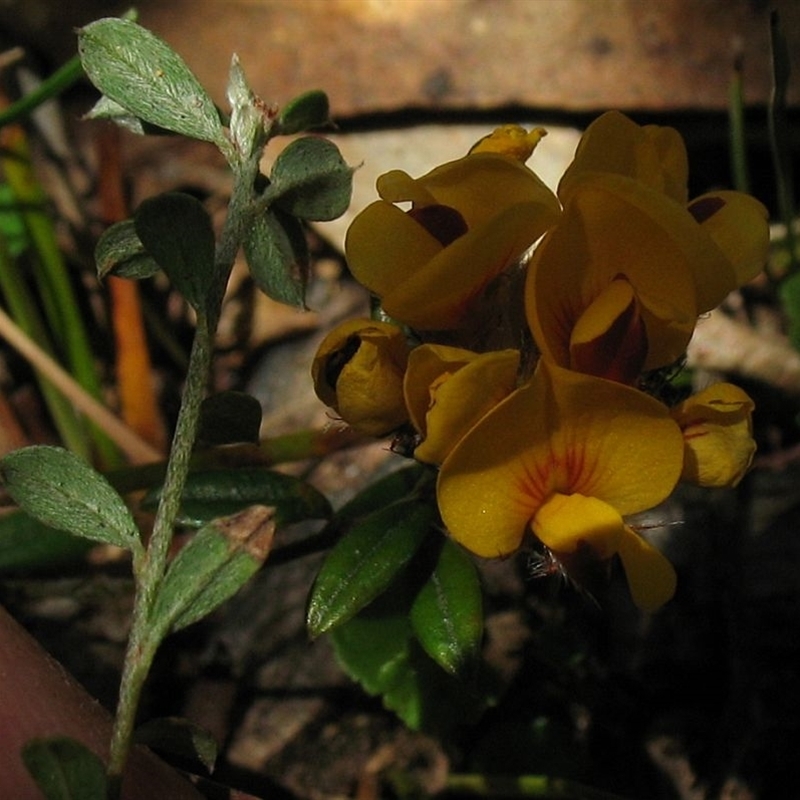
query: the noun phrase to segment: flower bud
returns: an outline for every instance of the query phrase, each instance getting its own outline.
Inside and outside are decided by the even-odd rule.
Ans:
[[[407,421],[408,417],[403,396],[403,379],[409,351],[403,331],[395,325],[366,319],[357,319],[344,322],[328,334],[320,345],[312,365],[312,374],[316,393],[320,399],[335,410],[353,429],[366,435],[381,436],[389,433]]]

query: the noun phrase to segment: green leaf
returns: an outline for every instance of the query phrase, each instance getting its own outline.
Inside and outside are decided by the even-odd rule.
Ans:
[[[95,249],[95,259],[98,278],[102,280],[110,274],[129,279],[142,279],[150,277],[159,271],[160,267],[145,249],[136,231],[133,220],[129,219],[111,225],[101,235]]]
[[[482,594],[477,570],[471,558],[450,540],[444,539],[434,571],[416,596],[411,611],[411,624],[415,634],[425,650],[443,669],[455,675],[464,673],[477,664],[483,632]]]
[[[166,717],[149,720],[135,729],[134,738],[136,743],[147,747],[162,755],[177,757],[188,762],[199,762],[209,773],[213,771],[218,753],[218,746],[213,736],[207,731],[194,724],[190,720],[176,717]]]
[[[10,496],[29,514],[47,525],[91,540],[110,544],[136,551],[141,550],[138,530],[131,514],[120,496],[107,481],[84,461],[67,450],[49,446],[33,446],[11,452],[0,460],[0,476]]]
[[[329,102],[327,94],[321,90],[310,90],[294,98],[284,106],[278,118],[279,129],[281,134],[288,135],[323,127],[331,123]]]
[[[98,756],[81,743],[65,737],[54,737],[46,739],[35,739],[28,742],[22,749],[22,760],[47,800],[106,800],[107,784],[104,764]]]
[[[441,735],[445,735],[459,725],[474,722],[490,701],[486,689],[467,685],[446,673],[426,655],[414,639],[409,619],[410,607],[414,594],[414,582],[399,580],[390,591],[382,595],[360,613],[331,632],[331,638],[338,661],[349,675],[360,683],[368,693],[382,697],[383,704],[395,713],[411,728]]]
[[[135,231],[147,251],[166,273],[174,285],[196,310],[204,310],[214,278],[215,239],[210,217],[200,202],[188,194],[177,192],[171,192],[147,199],[140,204],[134,216]]]
[[[307,615],[307,625],[312,636],[316,636],[340,624],[353,616],[385,590],[400,570],[414,555],[428,534],[436,516],[434,505],[414,497],[395,502],[364,517],[349,530],[329,553],[316,579],[311,593]]]
[[[326,138],[307,136],[295,140],[280,153],[273,165],[270,177],[271,184],[267,191],[272,203],[290,215],[306,220],[317,221],[334,220],[347,210],[351,199],[353,169],[346,164],[336,146]]]
[[[225,391],[206,397],[201,406],[199,428],[197,439],[204,446],[215,446],[245,442],[257,444],[260,439],[260,431],[262,416],[261,403],[254,397],[244,392],[232,391]]]
[[[256,217],[246,232],[243,244],[245,256],[254,280],[258,288],[274,300],[294,306],[303,307],[309,267],[309,255],[303,227],[295,218],[277,211],[270,211]]]
[[[51,574],[79,564],[85,561],[86,553],[95,545],[90,540],[68,534],[61,530],[55,530],[22,511],[18,511],[0,516],[0,576],[40,574],[45,573]]]
[[[107,97],[127,110],[133,116],[157,126],[193,138],[215,143],[224,148],[227,142],[217,109],[211,99],[184,62],[166,43],[144,28],[129,20],[109,18],[98,20],[78,30],[78,47],[83,67],[92,83]]]
[[[181,549],[169,568],[157,596],[151,620],[156,633],[177,631],[203,618],[231,596],[260,568],[270,551],[275,529],[274,510],[263,506],[252,506],[237,514],[213,521],[199,530],[186,546]]]
[[[216,518],[237,512],[256,504],[274,507],[276,523],[281,526],[308,519],[328,518],[331,514],[330,504],[322,494],[301,479],[262,467],[209,470],[190,473],[184,486],[178,518],[178,524],[198,527]],[[142,502],[143,508],[153,508],[160,502],[160,488],[149,493]]]

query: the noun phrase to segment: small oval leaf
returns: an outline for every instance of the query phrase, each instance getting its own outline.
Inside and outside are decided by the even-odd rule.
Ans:
[[[416,597],[411,609],[411,624],[417,638],[430,657],[449,673],[458,675],[475,666],[479,654],[483,631],[482,595],[477,570],[472,560],[465,551],[449,540],[444,540],[433,572]]]
[[[235,515],[215,520],[202,528],[179,552],[171,564],[159,589],[151,619],[155,633],[167,634],[181,629],[203,618],[234,594],[260,567],[270,552],[275,529],[274,510],[263,506],[253,506]]]
[[[231,514],[256,504],[274,507],[277,524],[284,525],[308,519],[326,519],[332,514],[328,500],[319,492],[301,479],[261,467],[248,468],[209,470],[190,473],[185,484],[177,523],[188,526],[199,527],[214,519]],[[149,492],[142,502],[142,508],[154,508],[160,499],[160,489]]]
[[[143,201],[137,209],[134,218],[135,232],[147,252],[166,273],[177,289],[196,310],[204,310],[214,276],[215,237],[210,217],[201,203],[190,195],[178,192],[169,192]]]
[[[255,444],[259,443],[262,414],[261,403],[253,396],[244,392],[232,391],[224,391],[207,397],[201,405],[200,418],[197,440],[199,446],[207,447],[246,442]]]
[[[386,589],[398,572],[413,556],[428,534],[436,516],[434,506],[417,498],[408,498],[391,504],[364,517],[349,530],[329,553],[315,581],[310,597],[307,615],[307,625],[312,636],[318,635],[349,619]]]
[[[135,279],[142,279],[150,277],[159,271],[160,267],[146,251],[136,231],[133,220],[129,219],[114,224],[107,228],[99,238],[95,251],[95,259],[98,278],[102,281],[109,273],[122,278]]]
[[[321,90],[310,90],[294,98],[284,106],[278,118],[279,129],[281,134],[288,135],[326,126],[331,123],[329,102],[327,94]]]
[[[224,148],[227,142],[218,112],[213,102],[181,57],[161,39],[132,21],[118,18],[105,18],[89,24],[78,31],[78,47],[83,67],[92,83],[107,97],[140,119],[160,127],[193,138],[215,143]]]
[[[279,208],[292,216],[311,221],[324,221],[336,219],[347,210],[351,200],[353,168],[347,165],[336,146],[328,140],[318,136],[306,136],[293,141],[279,155],[273,165],[270,177],[271,184],[268,189],[271,201]]]
[[[142,548],[137,527],[130,512],[120,496],[104,478],[79,457],[64,449],[50,446],[33,446],[11,452],[0,460],[0,476],[8,492],[24,511],[47,525],[92,540],[133,550]]]
[[[278,212],[268,212],[255,218],[245,235],[243,245],[245,256],[254,280],[259,289],[271,298],[280,302],[303,308],[309,265],[309,254],[304,232],[301,225],[294,217]]]

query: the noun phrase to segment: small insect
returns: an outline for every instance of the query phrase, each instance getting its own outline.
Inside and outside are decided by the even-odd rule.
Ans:
[[[390,447],[391,452],[404,457],[409,458],[413,457],[414,451],[421,441],[421,436],[409,426],[404,426],[395,432]]]

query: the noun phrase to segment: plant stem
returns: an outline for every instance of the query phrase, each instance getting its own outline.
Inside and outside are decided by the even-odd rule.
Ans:
[[[205,311],[198,310],[196,329],[188,366],[181,407],[177,421],[160,501],[146,555],[135,574],[136,590],[131,628],[121,682],[108,765],[109,798],[118,798],[121,788],[123,775],[132,743],[136,714],[142,690],[158,646],[168,632],[160,621],[153,619],[153,608],[167,568],[174,527],[197,433],[201,406],[212,361],[215,333],[229,276],[241,244],[243,233],[252,216],[252,188],[258,168],[260,153],[254,153],[234,171],[234,186],[226,221],[217,244],[215,256],[215,280],[208,297]]]
[[[112,798],[118,794],[131,745],[137,710],[143,686],[159,644],[165,633],[153,622],[151,612],[166,569],[172,535],[197,429],[200,407],[205,391],[213,350],[213,333],[209,328],[207,319],[199,318],[195,335],[183,397],[169,458],[161,500],[156,516],[145,559],[137,576],[137,588],[130,634],[123,671],[111,745],[108,771],[109,786],[113,788]]]

